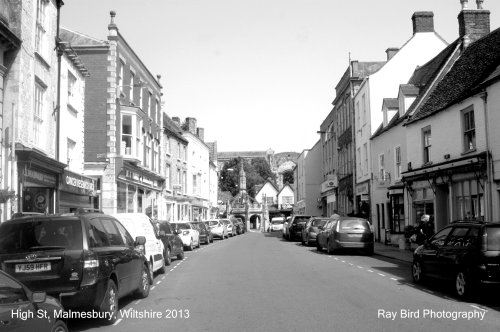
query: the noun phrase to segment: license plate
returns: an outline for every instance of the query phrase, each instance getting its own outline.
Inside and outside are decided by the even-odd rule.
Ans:
[[[16,264],[15,268],[15,272],[18,273],[27,273],[45,271],[50,271],[51,269],[51,263],[49,262],[44,262],[42,263],[34,263],[20,264]]]
[[[349,234],[349,237],[356,238],[361,238],[362,236],[362,234]]]

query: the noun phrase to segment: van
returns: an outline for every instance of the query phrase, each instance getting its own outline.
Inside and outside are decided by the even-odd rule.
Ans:
[[[163,242],[159,236],[159,232],[153,224],[152,220],[145,214],[141,213],[118,213],[113,216],[120,221],[134,238],[138,236],[143,236],[146,238],[146,242],[144,246],[144,254],[148,260],[151,273],[151,279],[153,279],[153,272],[165,273],[166,269],[165,264],[165,252]]]

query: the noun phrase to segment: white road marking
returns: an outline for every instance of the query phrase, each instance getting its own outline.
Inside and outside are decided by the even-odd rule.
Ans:
[[[153,289],[157,286],[153,286],[149,289],[151,290],[155,290]]]
[[[341,260],[341,262],[346,263],[344,260]]]
[[[366,271],[373,273],[374,271],[369,269]]]
[[[135,305],[139,304],[141,301],[142,300],[138,300],[134,302]]]
[[[356,266],[360,269],[363,269],[363,267],[361,266]]]
[[[397,279],[392,277],[390,279],[395,281],[399,280]]]
[[[112,325],[114,326],[118,325],[122,320],[123,319],[119,319]]]
[[[163,281],[159,281],[155,284],[158,285]]]
[[[171,269],[170,272],[174,271],[174,269]]]
[[[379,275],[383,277],[385,277],[385,275],[381,273],[376,273]]]
[[[339,259],[335,257],[334,259],[338,261]]]

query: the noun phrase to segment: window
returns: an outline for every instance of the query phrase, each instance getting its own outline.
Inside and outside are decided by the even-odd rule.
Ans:
[[[153,105],[153,99],[152,92],[149,92],[148,97],[148,105],[149,107],[148,114],[151,119],[153,116],[153,108],[152,103]]]
[[[139,87],[139,101],[138,105],[140,108],[144,110],[144,106],[143,103],[144,103],[143,96],[144,92],[142,91],[144,90],[143,87]]]
[[[165,184],[167,189],[171,189],[171,166],[168,164],[166,164],[165,171]]]
[[[130,247],[134,247],[134,241],[133,239],[126,229],[118,222],[115,223],[115,224],[121,236],[124,243]]]
[[[109,242],[110,246],[123,246],[124,243],[121,235],[116,228],[114,223],[113,220],[105,218],[101,218],[101,222],[104,229],[107,235]]]
[[[119,62],[118,85],[120,97],[124,96],[123,92],[123,88],[124,82],[123,83],[124,71],[125,64],[121,59]]]
[[[293,196],[283,196],[282,199],[282,204],[293,204]]]
[[[401,165],[401,150],[399,146],[397,147],[395,147],[395,178],[396,180],[401,179],[402,166]]]
[[[436,234],[430,239],[430,243],[433,245],[437,246],[441,246],[444,245],[446,239],[452,228],[450,227],[449,227],[442,230]]]
[[[160,166],[159,158],[158,143],[156,139],[153,139],[153,168],[152,166],[153,171],[158,172],[159,172],[159,164]]]
[[[422,130],[423,142],[423,158],[424,164],[427,163],[431,162],[431,142],[432,144],[431,137],[431,127],[429,126]]]
[[[185,170],[183,173],[182,185],[183,189],[183,193],[187,194],[187,173]]]
[[[171,155],[171,144],[170,139],[167,135],[166,137],[165,142],[165,152],[168,156]]]
[[[357,172],[360,176],[362,171],[361,166],[361,150],[359,147],[357,150],[357,157],[356,155],[357,161]]]
[[[197,175],[195,174],[193,174],[193,187],[192,191],[193,189],[193,194],[198,194],[198,188],[197,179]]]
[[[366,124],[367,120],[367,116],[366,103],[366,99],[364,93],[362,96],[362,100],[363,116],[363,124]]]
[[[179,169],[177,169],[177,183],[178,185],[182,185],[181,172],[181,170]]]
[[[68,164],[70,169],[72,169],[73,164],[75,161],[75,154],[76,142],[69,138],[67,138],[67,164]]]
[[[76,82],[77,80],[75,76],[69,71],[68,72],[68,96],[70,99],[73,95],[74,96],[76,88]]]
[[[473,107],[469,108],[463,112],[463,121],[464,143],[464,152],[467,152],[475,149],[475,127],[474,112],[472,108]]]
[[[132,155],[133,133],[133,116],[129,115],[123,115],[122,118],[122,147],[125,150],[121,152],[125,154],[126,155]]]
[[[132,104],[134,101],[134,89],[135,73],[134,73],[131,68],[130,74],[129,89],[129,100]]]
[[[484,201],[483,186],[485,185],[480,183],[476,180],[464,180],[466,181],[456,182],[453,185],[453,192],[455,196],[454,203],[454,213],[456,214],[453,219],[460,220],[484,220]]]
[[[46,8],[49,0],[37,0],[36,28],[35,43],[35,51],[41,55],[45,54],[45,37],[46,27],[45,29],[46,23]]]
[[[379,156],[379,180],[385,180],[385,174],[384,159],[384,155],[382,154],[380,155]]]
[[[151,138],[149,134],[145,135],[145,148],[144,163],[144,167],[150,168],[149,167],[151,166]]]
[[[366,175],[368,174],[368,154],[367,143],[364,143],[363,147],[364,163],[363,167],[364,169],[363,174]]]
[[[33,122],[34,140],[35,145],[41,145],[41,138],[44,137],[43,132],[43,124],[45,101],[45,96],[46,88],[39,83],[35,81],[34,102],[34,118]]]

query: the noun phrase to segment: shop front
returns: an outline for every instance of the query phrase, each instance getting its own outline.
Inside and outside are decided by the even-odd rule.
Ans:
[[[37,151],[24,147],[15,151],[18,159],[17,165],[18,175],[18,183],[19,185],[18,192],[21,193],[17,207],[19,212],[34,212],[50,214],[58,212],[58,196],[59,176],[63,173],[63,169],[67,166]]]
[[[78,209],[99,209],[98,202],[96,198],[96,180],[79,174],[64,170],[61,179],[59,187],[60,197],[59,209],[61,213],[75,212]]]
[[[146,214],[153,219],[158,219],[159,204],[162,200],[162,194],[161,192],[164,179],[156,174],[140,168],[132,164],[125,162],[117,179],[117,213],[142,213]]]

